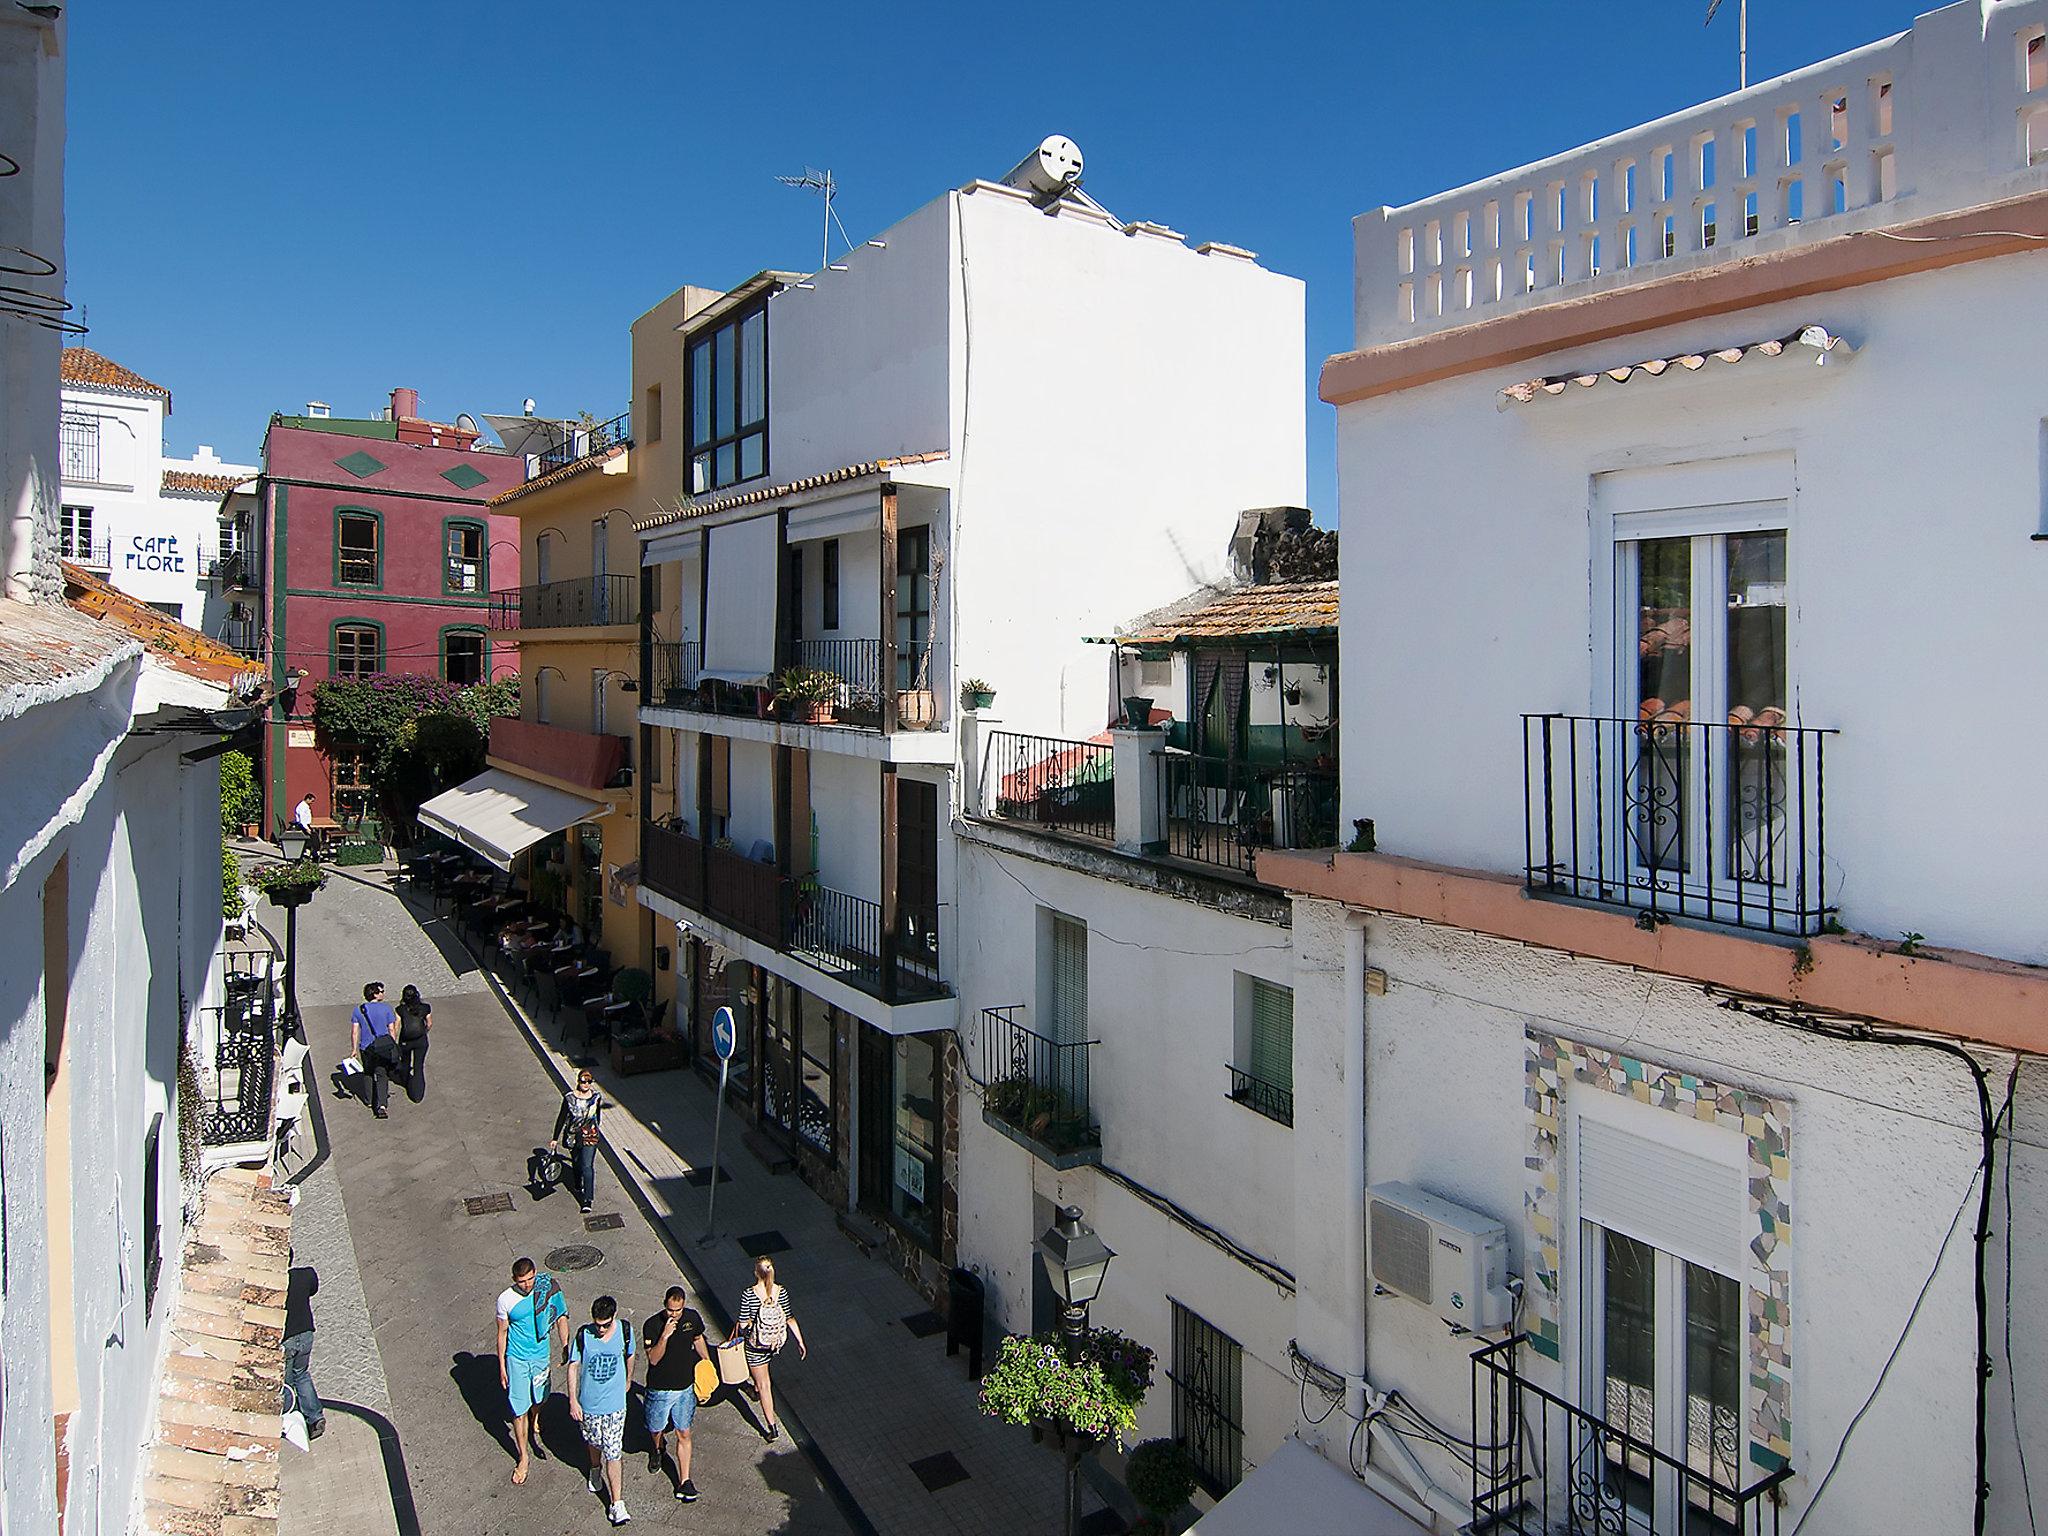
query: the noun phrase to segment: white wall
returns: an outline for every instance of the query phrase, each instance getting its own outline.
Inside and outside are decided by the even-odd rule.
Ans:
[[[1381,850],[1482,869],[1519,873],[1523,856],[1521,715],[1525,712],[1599,713],[1612,618],[1588,602],[1610,556],[1592,526],[1592,476],[1608,470],[1775,453],[1792,455],[1790,632],[1798,724],[1839,728],[1826,750],[1827,870],[1848,927],[1886,937],[1915,930],[1930,940],[2039,964],[2048,960],[2037,764],[2048,752],[2048,715],[2011,702],[2048,695],[2048,648],[2022,639],[2039,604],[2038,533],[2048,522],[2043,443],[2048,440],[2048,309],[2033,300],[2048,280],[2048,253],[1980,262],[1604,343],[1340,407],[1337,451],[1351,533],[1343,552],[1345,651],[1401,663],[1346,668],[1343,817],[1374,817]],[[1862,349],[1840,368],[1752,360],[1581,390],[1496,412],[1496,391],[1521,380],[1782,335],[1819,322]]]

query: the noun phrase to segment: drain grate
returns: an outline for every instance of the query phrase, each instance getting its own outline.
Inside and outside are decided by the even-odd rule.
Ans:
[[[758,1258],[791,1250],[791,1244],[779,1230],[771,1229],[763,1232],[739,1236],[738,1242],[744,1252],[751,1258]]]
[[[476,1216],[498,1213],[510,1213],[513,1209],[513,1202],[510,1193],[501,1192],[486,1195],[465,1198],[464,1204],[469,1215]]]
[[[585,1232],[593,1232],[620,1229],[624,1228],[624,1217],[617,1213],[606,1213],[599,1215],[589,1216],[584,1219]]]
[[[551,1271],[579,1271],[597,1267],[605,1261],[603,1251],[595,1246],[578,1244],[560,1247],[547,1253],[544,1257],[544,1266]]]

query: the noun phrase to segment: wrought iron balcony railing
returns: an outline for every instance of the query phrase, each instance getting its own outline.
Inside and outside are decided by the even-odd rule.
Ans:
[[[800,880],[794,891],[789,952],[822,971],[887,1001],[943,996],[946,990],[940,974],[937,907],[926,904],[900,904],[893,933],[885,932],[880,903]]]
[[[1022,1005],[981,1010],[982,1079],[985,1117],[1064,1167],[1098,1158],[1102,1138],[1091,1109],[1089,1091],[1089,1051],[1098,1041],[1060,1042],[1036,1033],[1017,1021]]]
[[[562,443],[529,458],[529,481],[613,447],[632,444],[633,438],[630,410],[604,422],[586,426],[571,426]]]
[[[1272,1083],[1233,1064],[1228,1064],[1230,1087],[1228,1098],[1284,1125],[1292,1126],[1294,1122],[1294,1096],[1292,1088]]]
[[[264,654],[264,640],[261,623],[256,620],[236,620],[230,619],[222,622],[219,638],[222,643],[242,656],[259,660]]]
[[[870,708],[879,709],[882,646],[879,639],[843,638],[795,639],[785,637],[778,643],[778,669],[795,669],[825,671],[838,678],[843,694],[838,706],[854,706],[864,699]]]
[[[604,626],[632,624],[638,621],[638,579],[628,574],[580,577],[529,585],[492,594],[489,623],[498,630]]]
[[[989,733],[987,764],[993,814],[1001,819],[1033,823],[1047,830],[1110,841],[1116,839],[1113,749],[1105,744],[998,731]]]
[[[1162,802],[1168,853],[1178,857],[1250,873],[1257,849],[1329,847],[1336,841],[1338,788],[1336,772],[1299,763],[1262,764],[1178,753],[1162,753],[1156,758],[1163,778]]]
[[[1833,730],[1783,725],[1776,710],[1735,723],[1703,722],[1671,717],[1623,718],[1525,715],[1525,878],[1529,889],[1641,910],[1651,922],[1658,916],[1697,918],[1746,928],[1805,935],[1822,931],[1835,913],[1825,835],[1825,755]]]
[[[701,645],[698,641],[658,642],[651,644],[651,675],[643,688],[643,702],[648,705],[673,708],[694,707],[701,665]]]
[[[1648,1435],[1613,1422],[1613,1415],[1584,1410],[1518,1373],[1519,1335],[1482,1347],[1472,1356],[1473,1472],[1473,1528],[1513,1536],[1777,1536],[1781,1529],[1782,1485],[1794,1475],[1789,1465],[1743,1486],[1741,1408],[1689,1395],[1682,1421],[1685,1445],[1675,1452],[1659,1448]]]
[[[201,561],[209,577],[224,587],[240,587],[248,584],[249,564],[245,551],[231,550],[216,554],[209,560]]]
[[[223,1005],[206,1011],[211,1038],[212,1071],[204,1086],[201,1137],[203,1147],[215,1148],[266,1143],[270,1137],[277,1036],[271,956],[230,956]]]

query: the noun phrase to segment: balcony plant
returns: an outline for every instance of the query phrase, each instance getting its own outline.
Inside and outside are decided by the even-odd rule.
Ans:
[[[1035,1080],[1025,1071],[989,1083],[984,1096],[988,1111],[1042,1145],[1058,1151],[1072,1151],[1090,1143],[1091,1137],[1086,1108],[1074,1102],[1074,1094]]]
[[[1155,1437],[1136,1446],[1125,1460],[1124,1482],[1132,1496],[1146,1512],[1144,1521],[1134,1529],[1141,1532],[1167,1532],[1176,1516],[1192,1496],[1197,1482],[1195,1467],[1185,1448],[1176,1440]]]
[[[1069,1362],[1056,1336],[1007,1336],[980,1388],[980,1407],[983,1414],[1064,1439],[1067,1434],[1079,1435],[1087,1449],[1112,1440],[1120,1450],[1126,1434],[1136,1431],[1137,1412],[1152,1382],[1153,1352],[1113,1330],[1095,1330],[1085,1335],[1081,1359]]]
[[[961,685],[961,703],[964,710],[983,710],[993,706],[996,691],[984,681],[978,678],[970,678]]]
[[[836,674],[820,668],[793,666],[783,672],[776,681],[776,700],[787,716],[804,723],[820,724],[829,722],[842,684]]]

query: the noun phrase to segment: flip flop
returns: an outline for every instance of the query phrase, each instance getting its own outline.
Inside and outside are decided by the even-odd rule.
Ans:
[[[523,1485],[527,1478],[529,1468],[524,1465],[516,1465],[511,1475],[511,1480],[514,1485]]]

